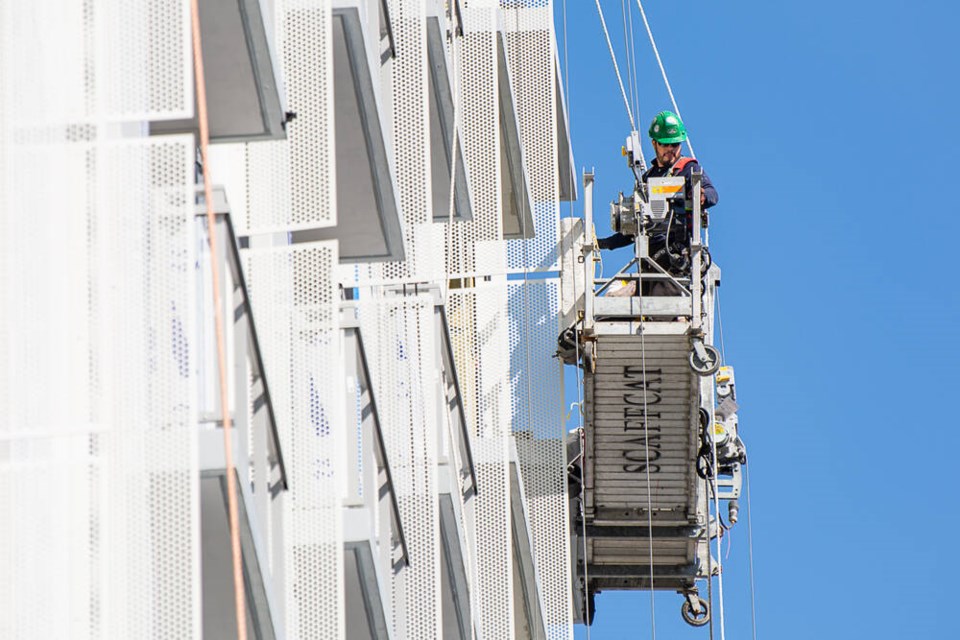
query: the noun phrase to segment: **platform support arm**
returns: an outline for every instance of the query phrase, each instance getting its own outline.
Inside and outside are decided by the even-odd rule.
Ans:
[[[691,329],[694,334],[699,334],[702,330],[702,252],[703,246],[702,242],[701,211],[702,171],[696,170],[692,174],[693,220],[693,231],[691,241],[691,276],[692,308]]]
[[[583,175],[584,197],[584,241],[582,252],[584,271],[585,295],[583,332],[592,334],[594,317],[593,311],[594,303],[594,254],[596,243],[594,236],[593,213],[593,195],[594,173],[585,171]]]

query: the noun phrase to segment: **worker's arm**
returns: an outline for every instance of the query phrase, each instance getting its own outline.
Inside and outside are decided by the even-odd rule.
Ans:
[[[597,246],[601,249],[616,249],[634,244],[634,237],[616,233],[606,238],[597,238]]]
[[[702,174],[701,192],[702,196],[701,205],[704,208],[709,208],[715,206],[718,202],[719,197],[715,187],[714,186],[705,171]]]
[[[715,206],[718,202],[718,194],[708,175],[700,166],[698,162],[694,161],[684,166],[680,174],[689,181],[691,179],[694,168],[699,167],[702,172],[701,193],[701,206],[705,209]],[[692,183],[688,182],[688,186]]]

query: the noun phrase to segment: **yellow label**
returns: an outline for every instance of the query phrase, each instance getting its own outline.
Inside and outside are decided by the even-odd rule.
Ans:
[[[662,185],[660,186],[653,186],[651,190],[653,194],[673,194],[677,193],[682,190],[683,186],[679,185],[674,186],[672,185]]]

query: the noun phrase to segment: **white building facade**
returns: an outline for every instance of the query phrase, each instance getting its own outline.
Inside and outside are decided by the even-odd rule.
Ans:
[[[0,576],[0,638],[236,638],[226,493],[228,481],[237,486],[249,638],[573,638],[562,363],[554,357],[560,324],[560,203],[576,197],[551,0],[200,0],[200,22],[212,144],[206,167],[199,166],[189,0],[53,0],[0,6],[0,417]],[[227,395],[236,478],[227,474],[210,271],[210,238],[216,242],[226,341]],[[206,224],[201,169],[213,177],[216,226]]]

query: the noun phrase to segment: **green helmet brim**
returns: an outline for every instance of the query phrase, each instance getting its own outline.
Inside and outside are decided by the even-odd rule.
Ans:
[[[677,136],[662,138],[654,138],[655,141],[661,144],[671,144],[684,142],[686,139],[686,134],[682,134]]]

